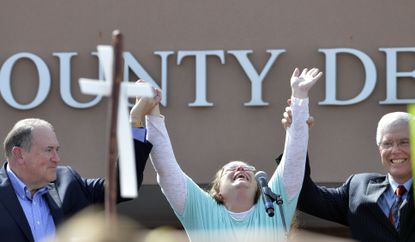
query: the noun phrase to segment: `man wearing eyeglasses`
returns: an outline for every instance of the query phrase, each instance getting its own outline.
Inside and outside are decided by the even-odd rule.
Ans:
[[[342,224],[350,227],[353,238],[362,241],[415,241],[415,215],[412,182],[412,175],[409,136],[409,122],[412,117],[406,112],[392,112],[383,116],[378,123],[376,138],[382,164],[387,172],[386,175],[374,173],[363,173],[351,175],[344,184],[336,188],[328,188],[315,185],[310,176],[310,168],[308,160],[303,184],[297,208],[302,211],[318,217]],[[287,108],[282,121],[284,127],[289,127],[291,120],[291,110]]]

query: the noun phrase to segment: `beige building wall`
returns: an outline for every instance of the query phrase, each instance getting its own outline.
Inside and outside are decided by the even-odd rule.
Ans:
[[[284,134],[280,121],[287,99],[290,95],[289,79],[295,67],[317,67],[326,73],[326,56],[319,49],[342,48],[356,49],[370,57],[376,68],[376,84],[373,93],[359,103],[342,106],[319,105],[326,97],[326,76],[311,90],[310,105],[311,114],[316,118],[316,125],[311,129],[309,151],[312,162],[312,176],[319,182],[341,183],[352,173],[364,171],[383,172],[375,142],[375,130],[378,119],[389,111],[406,111],[406,105],[383,105],[378,102],[386,99],[386,55],[379,48],[415,47],[414,16],[415,2],[402,0],[396,1],[375,0],[359,1],[354,0],[344,1],[271,1],[267,0],[195,1],[172,0],[168,1],[108,1],[49,1],[5,1],[0,9],[0,67],[12,56],[21,52],[33,53],[46,63],[51,76],[51,89],[44,102],[31,110],[16,110],[0,96],[0,137],[5,137],[7,132],[17,120],[29,117],[38,117],[48,120],[54,125],[62,147],[61,153],[62,163],[75,167],[83,176],[90,177],[105,175],[107,127],[107,101],[103,100],[93,108],[81,109],[69,107],[61,99],[59,60],[55,53],[77,52],[71,61],[71,87],[74,98],[81,102],[90,101],[92,97],[81,94],[77,80],[81,77],[98,78],[97,61],[91,54],[98,44],[111,44],[111,31],[119,28],[125,36],[124,46],[142,65],[156,82],[161,85],[161,61],[154,51],[173,51],[168,60],[167,81],[167,106],[162,108],[177,159],[185,172],[200,183],[207,183],[219,167],[229,160],[242,160],[254,163],[258,169],[272,173],[275,167],[274,158],[283,150]],[[251,97],[250,81],[237,61],[228,51],[235,50],[253,50],[250,59],[259,72],[269,59],[268,49],[284,49],[285,53],[281,54],[272,66],[263,81],[262,98],[269,106],[253,107],[243,106]],[[337,59],[337,98],[352,99],[362,90],[366,74],[361,62],[355,56],[344,54]],[[224,64],[216,57],[208,57],[206,67],[206,99],[214,105],[210,107],[189,107],[195,100],[195,57],[186,57],[179,63],[178,52],[192,50],[224,50]],[[15,63],[11,76],[11,87],[16,101],[23,104],[33,102],[39,82],[36,69],[31,61],[23,59]],[[397,80],[398,98],[415,99],[415,83],[413,77],[404,77]],[[397,70],[403,72],[414,71],[414,51],[398,55]],[[155,184],[155,174],[149,162],[145,176],[145,184]],[[131,72],[130,81],[139,78]],[[3,80],[0,87],[5,88]]]

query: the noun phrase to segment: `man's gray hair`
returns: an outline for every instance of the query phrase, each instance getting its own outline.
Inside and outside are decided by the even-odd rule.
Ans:
[[[53,131],[53,126],[48,122],[44,120],[36,118],[27,118],[29,119],[24,119],[17,122],[9,132],[4,141],[4,147],[6,158],[10,158],[12,153],[12,149],[16,146],[21,147],[28,151],[30,151],[31,146],[32,142],[32,132],[34,128],[39,127],[50,127]]]
[[[404,124],[409,125],[412,116],[409,113],[405,112],[392,112],[386,114],[379,120],[377,128],[376,137],[376,144],[379,146],[382,140],[385,130]]]

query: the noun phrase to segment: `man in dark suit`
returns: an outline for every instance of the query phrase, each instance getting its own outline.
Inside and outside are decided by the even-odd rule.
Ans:
[[[303,186],[299,198],[298,209],[315,216],[349,226],[354,239],[361,241],[415,241],[415,215],[412,182],[412,175],[409,139],[409,122],[412,117],[407,113],[399,112],[385,114],[378,123],[376,139],[380,154],[381,162],[387,172],[386,175],[374,173],[363,173],[350,176],[344,184],[336,188],[329,188],[316,185],[310,177],[310,171],[309,162],[307,162]],[[290,111],[288,107],[282,122],[285,127],[290,124]]]
[[[7,136],[4,142],[4,146],[6,154],[6,161],[0,171],[0,241],[11,241],[15,242],[26,241],[40,241],[45,238],[54,235],[58,225],[79,211],[93,204],[102,204],[105,199],[105,193],[104,178],[92,179],[85,179],[69,166],[59,166],[59,143],[53,128],[51,124],[44,120],[38,119],[25,119],[16,123]],[[133,131],[136,158],[137,185],[141,185],[143,178],[143,172],[152,145],[146,141],[137,141]],[[133,124],[140,126],[141,111],[138,102],[132,110],[130,119]],[[119,195],[118,202],[123,201]],[[137,131],[138,127],[132,130]]]

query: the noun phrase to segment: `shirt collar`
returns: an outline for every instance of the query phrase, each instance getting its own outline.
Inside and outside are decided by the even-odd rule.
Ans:
[[[24,182],[10,169],[9,165],[7,165],[6,168],[7,173],[15,192],[21,199],[26,199],[24,198],[31,199],[33,197],[31,193]],[[35,194],[38,193],[41,195],[45,194],[48,190],[47,187],[43,187],[39,189],[38,189]]]
[[[395,181],[389,173],[388,172],[388,177],[391,190],[392,189],[391,191],[393,194],[399,185],[403,185],[405,187],[406,191],[409,191],[411,187],[412,183],[412,178],[407,181],[403,184],[400,184]]]

